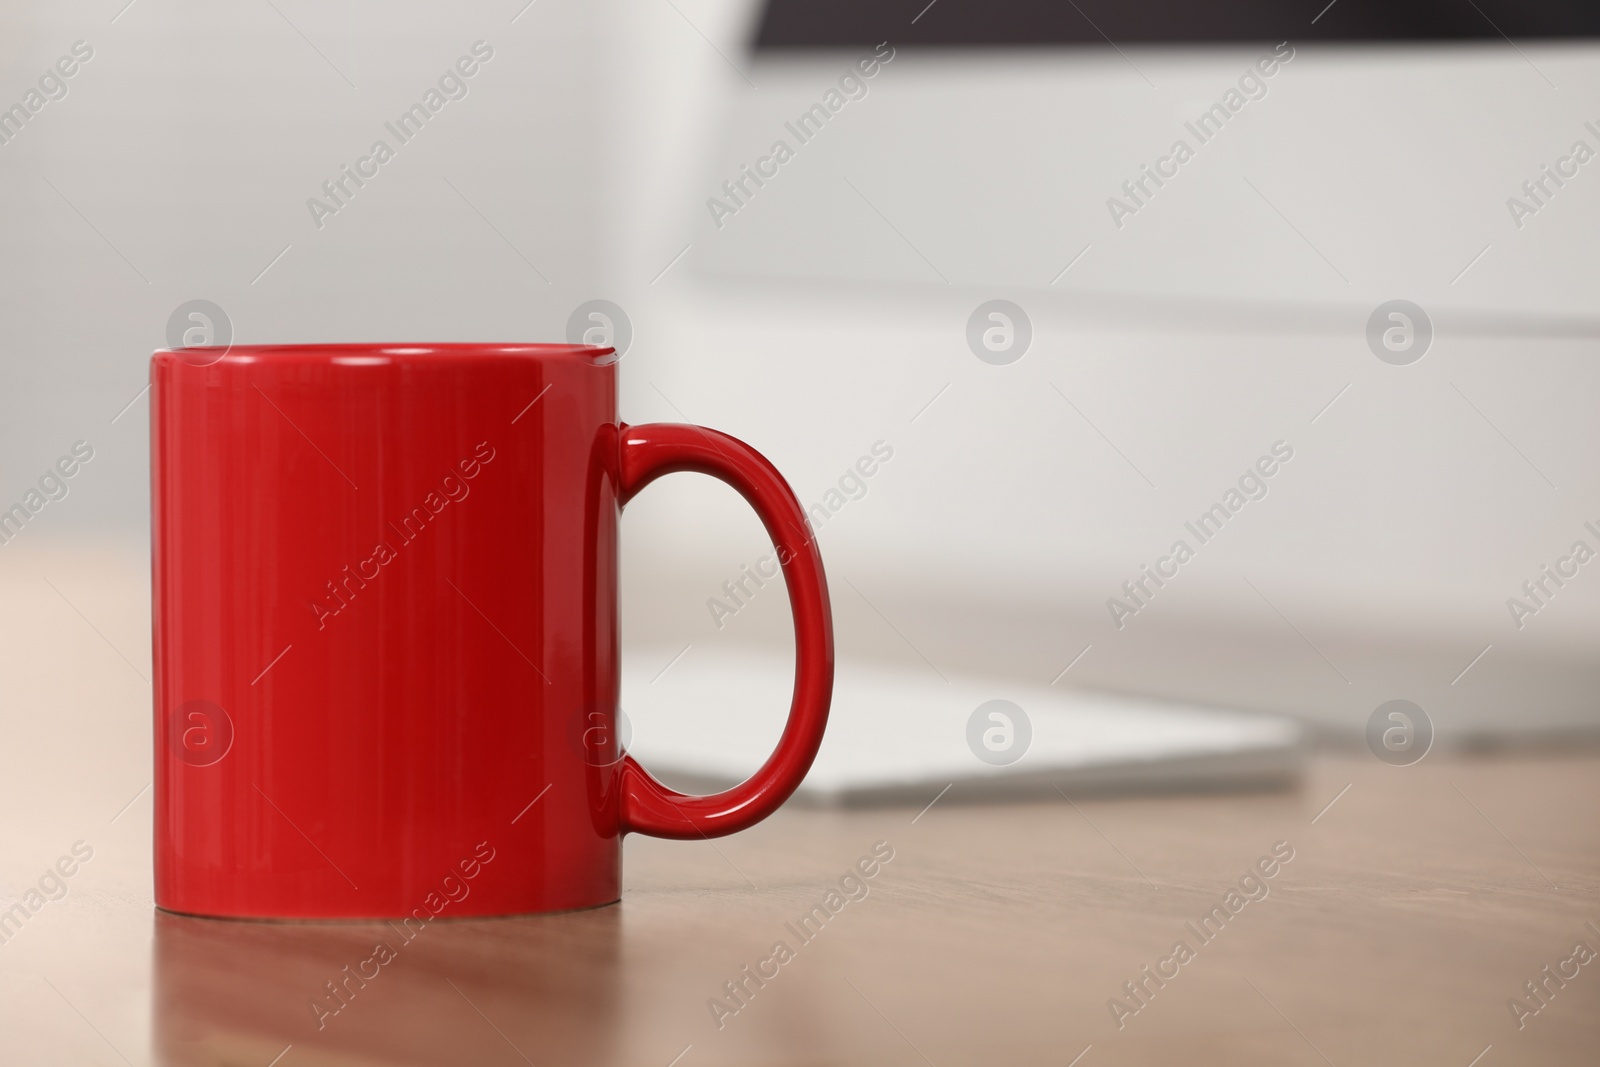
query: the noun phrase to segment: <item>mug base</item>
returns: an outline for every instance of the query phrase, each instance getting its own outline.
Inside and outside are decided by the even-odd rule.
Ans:
[[[179,917],[224,922],[238,922],[272,924],[321,925],[358,924],[399,921],[415,917],[411,914],[382,916],[285,916],[233,914],[181,910],[156,904],[155,911]],[[568,914],[610,907],[621,903],[620,896],[606,901],[573,907],[489,914],[451,915],[436,915],[428,921],[442,921],[452,924],[520,919]]]

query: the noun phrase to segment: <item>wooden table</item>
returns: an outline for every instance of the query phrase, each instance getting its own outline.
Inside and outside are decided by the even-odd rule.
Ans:
[[[210,922],[155,913],[148,899],[148,795],[120,817],[68,893],[0,946],[0,1059],[7,1063],[336,1064],[959,1064],[1498,1065],[1600,1063],[1600,960],[1583,967],[1519,1028],[1506,1003],[1548,964],[1556,968],[1580,938],[1599,950],[1600,842],[1600,755],[1469,759],[1432,756],[1412,768],[1391,768],[1364,754],[1318,758],[1302,789],[1290,792],[968,805],[954,789],[930,807],[841,812],[791,808],[751,832],[710,844],[630,839],[622,905],[549,917],[433,924],[409,942],[386,925]],[[383,941],[393,957],[320,1012],[311,1006]],[[894,858],[829,902],[826,894],[880,841]],[[1226,893],[1278,844],[1294,857],[1230,902]],[[796,922],[821,903],[821,932],[803,941]],[[747,991],[735,1001],[723,983],[741,981]],[[1139,1001],[1122,984],[1143,982]]]
[[[1171,1064],[1489,1067],[1600,1063],[1600,960],[1584,966],[1520,1030],[1506,1002],[1584,941],[1599,947],[1600,865],[1600,754],[1592,750],[1472,759],[1435,752],[1411,768],[1388,767],[1365,752],[1317,757],[1302,787],[1289,792],[969,804],[956,787],[932,805],[842,812],[789,808],[752,831],[713,843],[629,839],[622,905],[543,918],[435,923],[409,942],[386,925],[212,922],[155,913],[151,901],[148,577],[138,556],[88,545],[46,550],[10,544],[0,574],[0,812],[0,894],[18,898],[79,841],[94,854],[66,881],[65,896],[0,936],[0,1065],[187,1064],[294,1067],[324,1064],[884,1065]],[[880,840],[895,853],[824,924],[810,942],[790,931]],[[1279,841],[1295,851],[1208,942],[1190,932]],[[382,941],[394,955],[333,1014],[311,1007]],[[742,969],[762,967],[780,940],[793,952],[760,987]],[[754,993],[732,1001],[723,985],[736,980]],[[1124,982],[1142,982],[1153,995],[1129,998]],[[1120,1029],[1107,1001],[1123,1001]],[[1181,939],[1193,958],[1171,959]]]

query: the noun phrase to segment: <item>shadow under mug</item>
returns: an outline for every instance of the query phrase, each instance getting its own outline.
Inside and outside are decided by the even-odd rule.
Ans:
[[[617,362],[612,350],[578,345],[251,345],[157,352],[151,360],[156,905],[206,917],[383,918],[506,915],[591,907],[619,899],[621,839],[628,832],[689,840],[734,833],[771,814],[800,784],[823,738],[833,679],[832,632],[824,570],[805,513],[775,467],[743,442],[712,430],[677,424],[626,425],[617,418]],[[732,485],[755,509],[778,551],[794,616],[797,673],[788,722],[774,753],[746,783],[710,797],[684,796],[654,779],[619,747],[618,520],[625,502],[659,475],[680,471],[707,473]]]

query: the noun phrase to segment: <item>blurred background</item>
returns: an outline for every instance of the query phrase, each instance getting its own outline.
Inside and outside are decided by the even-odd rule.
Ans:
[[[1501,1003],[1593,914],[1592,750],[1600,725],[1600,317],[1592,299],[1600,278],[1600,12],[1585,2],[1424,2],[812,0],[9,1],[0,6],[0,830],[0,904],[14,903],[75,838],[98,850],[67,902],[0,947],[5,1058],[19,1063],[141,1062],[141,1046],[195,1051],[152,1062],[520,1062],[441,986],[447,972],[527,1050],[608,1062],[694,1063],[822,1042],[814,1061],[919,1062],[899,1039],[993,1063],[991,1038],[1061,1028],[1008,1062],[1116,1059],[1102,1001],[1184,917],[1198,915],[1277,834],[1307,844],[1291,887],[1259,923],[1248,968],[1214,949],[1167,1038],[1116,1046],[1133,1063],[1213,1051],[1216,1062],[1457,1062],[1521,1039]],[[786,810],[770,825],[712,846],[629,840],[626,910],[454,929],[335,1037],[312,1037],[299,998],[355,953],[366,932],[230,926],[151,915],[148,355],[194,329],[237,342],[602,340],[619,345],[625,419],[703,423],[743,438],[770,457],[810,508],[832,585],[840,668],[822,800],[868,794],[889,763],[921,792],[906,812]],[[718,781],[752,771],[782,727],[793,651],[782,585],[730,591],[771,550],[753,513],[719,482],[682,476],[631,502],[623,523],[624,697],[635,753],[673,782]],[[1179,786],[1197,751],[1271,754],[1209,766],[1209,787],[1304,783],[1301,791],[1025,807],[923,807],[945,780],[997,773],[962,730],[996,698],[1034,717],[1036,751],[1017,771],[1151,762],[1172,772],[1100,784]],[[781,1014],[739,1021],[744,1037],[710,1036],[701,1001],[879,834],[906,844],[892,876],[910,887],[831,959],[812,949]],[[1595,1037],[1578,990],[1533,1029],[1549,1062],[1581,1062]],[[1397,699],[1426,724],[1431,745],[1398,758],[1373,740],[1374,715]],[[1285,1040],[1243,1056],[1226,1021],[1243,1001]],[[866,1010],[829,970],[841,957],[886,1010]],[[1449,995],[1447,1007],[1395,1009],[1394,988]],[[428,1030],[441,995],[462,1013],[461,1033]],[[1212,536],[1191,529],[1220,502],[1231,515]],[[402,138],[393,127],[421,102],[429,118]],[[980,1039],[953,1030],[969,1019],[1001,1020]],[[1334,1053],[1313,1058],[1281,1015]]]
[[[79,440],[95,453],[69,487],[0,548],[0,571],[19,597],[37,593],[28,553],[61,552],[106,569],[76,591],[91,601],[112,572],[142,590],[148,537],[146,360],[187,301],[212,301],[237,342],[562,340],[590,300],[610,301],[626,318],[625,418],[703,422],[752,441],[816,504],[879,442],[894,455],[818,528],[834,587],[841,656],[938,687],[954,677],[994,690],[1080,686],[1290,716],[1333,742],[1358,740],[1376,705],[1403,696],[1430,712],[1440,745],[1567,740],[1598,725],[1600,581],[1582,569],[1531,615],[1507,604],[1600,523],[1593,236],[1600,196],[1577,142],[1600,149],[1595,13],[1583,5],[1309,4],[984,4],[642,1],[329,5],[280,0],[234,5],[118,1],[7,7],[0,39],[0,103],[24,106],[0,124],[0,185],[7,207],[0,267],[0,504],[13,505]],[[628,708],[643,748],[670,728],[652,676],[674,660],[709,671],[768,651],[782,682],[790,640],[782,588],[731,602],[722,587],[767,550],[758,524],[731,492],[706,479],[674,479],[631,505],[624,528]],[[1107,606],[1279,440],[1295,458],[1134,617]],[[464,56],[490,54],[403,145],[387,129]],[[1395,299],[1423,310],[1417,349],[1382,360],[1368,322]],[[1019,308],[1029,337],[1003,364],[977,355],[988,300]],[[28,690],[28,642],[61,639],[14,614],[8,708],[64,697]],[[123,660],[147,664],[148,629],[139,614],[96,621]],[[397,149],[359,189],[342,176],[382,138]],[[83,671],[127,671],[97,639]],[[114,742],[141,749],[143,723]]]

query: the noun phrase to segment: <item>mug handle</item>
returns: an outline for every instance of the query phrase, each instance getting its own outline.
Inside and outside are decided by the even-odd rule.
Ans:
[[[685,795],[662,785],[629,755],[621,765],[620,818],[622,831],[676,839],[710,838],[740,832],[771,814],[794,792],[809,769],[822,740],[830,704],[834,672],[832,622],[822,562],[805,512],[778,470],[758,452],[730,435],[688,424],[656,423],[621,427],[619,505],[624,506],[637,492],[662,475],[686,470],[711,475],[730,485],[753,507],[777,550],[793,613],[796,658],[794,691],[786,726],[775,750],[755,774],[738,786],[710,796]]]

